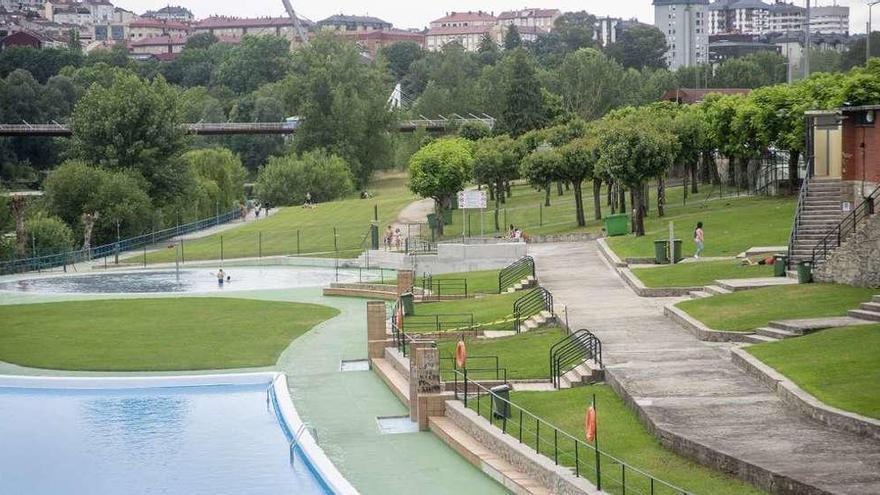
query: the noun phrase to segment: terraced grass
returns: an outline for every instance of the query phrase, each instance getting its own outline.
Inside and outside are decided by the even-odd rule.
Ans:
[[[712,284],[717,279],[734,279],[764,277],[773,277],[773,265],[755,265],[743,266],[740,260],[719,260],[721,261],[689,262],[650,268],[632,268],[632,272],[648,287],[700,287]]]
[[[498,356],[498,366],[506,368],[508,379],[549,379],[550,375],[549,358],[550,347],[564,337],[563,331],[557,327],[549,327],[525,332],[515,336],[492,339],[466,338],[465,340],[469,357],[468,368],[494,368],[495,364],[493,359],[479,358],[477,356]],[[446,340],[438,342],[441,357],[447,360],[454,355],[457,341],[453,340]],[[487,378],[491,373],[483,371],[476,377],[481,378]]]
[[[439,282],[440,293],[447,295],[464,295],[464,283],[461,281],[466,281],[468,294],[498,294],[498,280],[499,270],[487,270],[485,271],[465,272],[451,273],[432,275],[431,277],[435,283]],[[424,275],[416,277],[415,286],[423,286]]]

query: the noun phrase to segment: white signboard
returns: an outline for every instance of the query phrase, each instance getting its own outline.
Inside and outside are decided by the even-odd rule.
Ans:
[[[460,209],[483,209],[487,208],[487,196],[486,191],[476,190],[467,190],[458,192],[458,204]]]

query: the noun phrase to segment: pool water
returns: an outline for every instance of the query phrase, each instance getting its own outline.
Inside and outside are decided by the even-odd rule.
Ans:
[[[291,462],[289,443],[272,407],[267,406],[267,385],[220,385],[214,386],[95,390],[0,388],[0,494],[51,494],[66,493],[111,494],[213,494],[226,493],[311,495],[329,493],[298,451]]]
[[[223,270],[230,279],[222,284],[218,284],[217,269],[209,268],[174,270],[111,272],[97,274],[42,277],[18,280],[0,283],[0,290],[35,293],[121,293],[208,292],[323,287],[337,281],[337,270],[325,268],[282,268],[228,267]],[[359,271],[339,269],[338,282],[353,282],[359,280]]]

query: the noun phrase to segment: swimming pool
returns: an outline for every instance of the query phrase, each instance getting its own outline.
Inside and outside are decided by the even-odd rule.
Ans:
[[[94,494],[139,493],[189,494],[245,493],[252,494],[301,494],[356,493],[332,466],[299,422],[286,393],[286,381],[280,385],[273,374],[223,375],[192,378],[157,378],[61,379],[0,377],[0,487],[0,493],[21,494],[87,493]],[[291,450],[290,436],[299,433],[298,446]]]
[[[27,278],[0,283],[0,290],[31,293],[78,294],[121,293],[150,293],[179,292],[200,293],[272,289],[323,287],[337,281],[337,271],[329,268],[275,267],[225,267],[224,272],[231,279],[220,285],[217,279],[217,269],[208,267],[196,269],[133,271],[100,273],[81,275],[67,275]],[[360,275],[357,270],[339,269],[338,282],[353,282],[359,280]]]

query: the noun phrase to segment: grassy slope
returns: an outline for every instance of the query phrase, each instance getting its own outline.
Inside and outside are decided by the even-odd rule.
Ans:
[[[445,301],[416,304],[415,309],[416,315],[455,314],[463,314],[472,313],[474,317],[474,322],[483,329],[501,329],[510,330],[514,327],[512,322],[489,324],[492,322],[512,318],[514,302],[525,294],[524,291],[512,294],[492,295],[474,299]]]
[[[775,369],[824,402],[835,407],[880,419],[880,367],[877,360],[880,355],[880,324],[826,330],[799,338],[747,347],[748,352]]]
[[[498,294],[498,278],[499,270],[452,273],[440,274],[432,276],[434,281],[467,279],[468,294]],[[443,294],[462,294],[463,290],[457,286],[448,292],[444,291]],[[416,286],[421,286],[423,282],[421,276],[415,280]]]
[[[284,208],[270,218],[245,224],[222,233],[183,243],[185,260],[220,259],[220,239],[222,235],[224,258],[258,257],[262,242],[262,256],[317,253],[328,255],[334,254],[334,226],[338,234],[337,242],[341,257],[353,257],[360,253],[373,216],[373,205],[379,205],[380,237],[384,226],[396,218],[401,209],[417,198],[405,188],[406,178],[399,174],[380,179],[375,185],[373,198],[366,200],[355,198],[320,204],[314,209],[295,207]],[[147,254],[147,263],[174,261],[175,256],[173,248]]]
[[[152,299],[87,301],[0,306],[0,321],[4,322],[0,331],[0,360],[31,367],[74,370],[117,371],[150,371],[216,369],[273,365],[282,351],[291,341],[337,313],[335,309],[316,305],[219,298]]]
[[[719,279],[727,279],[765,277],[773,277],[773,265],[760,265],[743,266],[739,260],[722,260],[714,261],[687,263],[651,268],[632,268],[633,273],[648,287],[696,287],[708,285]]]
[[[674,484],[692,493],[720,495],[735,495],[761,493],[750,485],[702,466],[670,452],[662,447],[657,439],[646,430],[637,417],[608,385],[595,385],[551,392],[512,392],[511,401],[579,439],[584,438],[584,415],[594,393],[596,397],[600,449],[658,478]],[[611,493],[620,493],[620,467],[602,457],[603,488]],[[627,469],[627,493],[649,493],[649,485],[646,479]],[[560,436],[559,445],[563,453],[559,459],[561,464],[573,466],[573,445]],[[541,433],[542,452],[553,460],[553,435],[543,427]],[[581,468],[591,480],[596,480],[592,468],[595,458],[590,454],[581,450]],[[531,446],[535,445],[534,422],[523,420],[523,441]],[[518,435],[518,411],[507,423],[508,432]],[[481,403],[481,413],[486,417],[488,400]],[[657,493],[672,493],[656,485]]]
[[[507,369],[507,375],[509,379],[549,379],[549,348],[561,339],[563,335],[560,329],[555,327],[530,331],[516,336],[493,339],[466,339],[468,356],[499,356],[499,366]],[[453,356],[457,342],[453,340],[438,341],[440,355],[446,357]],[[494,361],[474,359],[469,362],[469,367],[475,367],[484,368],[494,366]]]
[[[872,296],[880,291],[832,284],[802,284],[767,288],[737,292],[703,299],[681,302],[677,306],[715,330],[748,331],[764,326],[770,321],[775,320],[838,316],[845,315],[848,310],[857,308],[859,304],[870,300]]]

